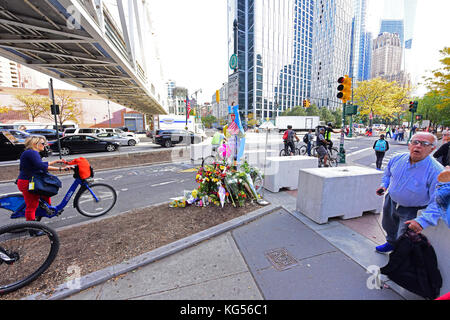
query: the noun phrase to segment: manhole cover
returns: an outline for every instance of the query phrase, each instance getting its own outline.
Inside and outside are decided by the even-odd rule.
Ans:
[[[291,256],[285,248],[280,248],[278,249],[274,249],[269,251],[265,253],[265,255],[268,259],[278,271],[283,271],[293,266],[297,265],[297,261]]]

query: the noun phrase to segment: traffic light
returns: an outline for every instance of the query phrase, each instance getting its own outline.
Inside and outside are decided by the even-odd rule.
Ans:
[[[308,100],[306,100],[306,108],[309,108],[310,106],[310,101]]]
[[[337,98],[341,99],[343,103],[347,103],[346,102],[351,100],[351,94],[352,80],[348,75],[344,75],[346,76],[338,78],[338,83],[340,84],[337,88],[338,91]]]
[[[306,108],[306,101],[308,100],[303,100],[303,107]]]
[[[418,103],[417,101],[416,101],[410,101],[409,104],[409,112],[415,113],[416,111],[417,113]]]
[[[416,115],[415,117],[416,121],[421,121],[422,119],[422,115]]]

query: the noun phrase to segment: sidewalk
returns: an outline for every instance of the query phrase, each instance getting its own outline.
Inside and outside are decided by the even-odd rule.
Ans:
[[[396,300],[421,298],[388,281],[383,289],[374,289],[374,276],[365,270],[371,266],[383,267],[387,262],[388,256],[375,253],[374,246],[385,241],[380,225],[380,216],[372,214],[349,220],[331,219],[327,224],[319,225],[295,210],[296,204],[296,191],[273,193],[265,191],[265,197],[272,205],[261,208],[250,223],[242,220],[235,226],[229,225],[223,229],[206,230],[201,236],[206,240],[189,245],[193,238],[184,240],[184,247],[174,253],[153,252],[154,261],[145,265],[129,263],[127,272],[106,282],[91,275],[89,289],[68,296],[62,292],[52,297],[39,297],[43,299],[94,300],[231,300],[293,299],[316,300],[330,299],[353,300]]]

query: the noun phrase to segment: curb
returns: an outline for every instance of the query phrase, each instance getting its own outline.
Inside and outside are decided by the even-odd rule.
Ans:
[[[40,293],[33,294],[20,300],[60,300],[87,289],[105,282],[113,278],[131,271],[181,251],[187,248],[238,227],[251,222],[275,211],[282,208],[282,206],[276,205],[270,205],[254,211],[245,215],[223,223],[161,247],[153,250],[131,259],[123,263],[105,268],[94,272],[84,276],[62,284],[57,287],[53,294],[47,295]]]

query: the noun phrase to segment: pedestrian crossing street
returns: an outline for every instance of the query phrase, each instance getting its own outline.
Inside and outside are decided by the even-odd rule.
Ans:
[[[392,152],[394,153],[390,153],[386,154],[384,158],[383,157],[383,162],[382,169],[386,168],[386,167],[390,160],[391,159],[396,156],[402,154],[406,152]],[[374,162],[370,164],[370,166],[376,168],[376,163]],[[375,156],[374,157],[375,159]]]

